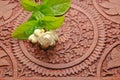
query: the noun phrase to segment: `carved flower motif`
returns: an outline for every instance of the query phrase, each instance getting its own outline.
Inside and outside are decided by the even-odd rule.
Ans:
[[[71,61],[72,61],[73,55],[69,54],[66,53],[64,57],[64,61],[67,63]]]
[[[109,0],[109,2],[105,2],[100,4],[101,6],[109,10],[105,11],[107,14],[111,15],[115,15],[119,14],[120,16],[120,0]]]
[[[9,4],[10,0],[0,0],[0,18],[2,18],[2,16],[5,20],[11,17],[12,13],[12,9],[16,7],[17,3],[10,3]]]
[[[57,55],[53,55],[49,57],[50,60],[48,61],[54,64],[59,62],[59,56]]]

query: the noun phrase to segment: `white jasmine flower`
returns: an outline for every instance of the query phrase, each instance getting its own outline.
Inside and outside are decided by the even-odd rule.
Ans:
[[[58,41],[58,35],[56,34],[52,31],[47,31],[46,33],[51,35],[54,39],[56,41]]]
[[[38,38],[33,34],[29,36],[28,40],[32,42],[33,43],[37,43],[38,42]]]
[[[45,32],[45,30],[43,29],[39,30],[41,29],[37,29],[34,31],[34,35],[38,37],[40,34]]]
[[[38,41],[42,47],[43,48],[47,48],[49,46],[54,46],[55,44],[55,42],[56,40],[54,35],[56,35],[52,33],[54,32],[50,32],[48,31],[46,32],[41,34],[39,37]]]
[[[58,38],[57,34],[56,34],[52,31],[47,31],[46,33],[44,29],[39,30],[41,29],[36,29],[32,35],[29,35],[31,36],[27,39],[33,43],[37,43],[38,42],[41,46],[41,47],[45,49],[46,48],[50,46],[54,46],[56,41],[58,40]]]

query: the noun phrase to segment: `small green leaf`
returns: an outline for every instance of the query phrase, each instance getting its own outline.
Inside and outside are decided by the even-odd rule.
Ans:
[[[51,7],[51,9],[53,12],[55,16],[63,15],[70,7],[71,1],[69,0],[43,0],[43,4],[48,6],[50,9]]]
[[[37,5],[34,1],[30,0],[21,0],[21,3],[24,9],[30,11],[34,11]]]
[[[17,29],[13,32],[12,37],[14,38],[21,39],[25,40],[23,39],[28,39],[28,37],[32,34],[34,30],[31,29],[35,28],[34,29],[39,26],[38,23],[39,22],[34,20],[32,21],[26,22],[16,28]],[[27,33],[26,34],[26,32],[27,32]],[[28,32],[29,32],[29,33],[28,34]]]
[[[61,17],[56,17],[46,16],[40,19],[43,23],[42,27],[43,25],[45,29],[48,30],[54,30],[60,27],[64,21],[64,17],[63,16]]]

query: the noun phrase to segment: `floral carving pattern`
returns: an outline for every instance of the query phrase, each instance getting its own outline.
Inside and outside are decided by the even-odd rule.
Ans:
[[[109,2],[107,1],[103,3],[100,4],[101,6],[108,9],[109,10],[104,11],[108,14],[111,15],[120,15],[120,0],[109,0]]]
[[[65,24],[63,24],[63,27],[55,31],[57,32],[59,36],[59,40],[55,47],[53,49],[52,47],[47,50],[41,50],[39,46],[38,45],[34,45],[30,43],[27,41],[19,41],[21,42],[14,40],[12,41],[13,45],[13,51],[17,59],[25,65],[30,69],[35,71],[35,72],[43,74],[41,75],[43,76],[61,76],[64,74],[66,77],[68,73],[70,75],[80,72],[79,71],[84,71],[86,67],[90,67],[87,65],[92,65],[92,62],[96,61],[100,55],[102,50],[104,46],[104,38],[105,40],[104,31],[104,26],[101,27],[100,25],[95,23],[95,21],[91,22],[93,20],[90,16],[89,13],[87,13],[79,7],[74,5],[73,4],[71,8],[69,11],[65,16],[66,16]],[[103,33],[104,34],[98,34],[97,30],[98,31],[99,31]],[[94,74],[94,70],[92,70],[90,74]],[[15,48],[17,44],[18,45],[21,46],[16,48]],[[83,15],[78,17],[77,16],[77,15]],[[101,20],[101,25],[103,25],[102,21]],[[96,13],[94,16],[98,16]],[[84,60],[84,58],[87,58],[87,60]],[[96,20],[96,21],[100,19],[101,18],[97,19]],[[97,38],[98,40],[98,45],[97,43]],[[98,27],[96,26],[94,25],[98,25]],[[15,52],[19,52],[19,54],[17,53]],[[31,65],[35,65],[34,67]],[[80,23],[79,24],[79,25],[76,24]],[[45,70],[44,71],[44,72],[41,71]],[[23,18],[22,16],[22,18],[21,21]],[[35,61],[30,61],[33,60]],[[16,27],[15,25],[14,27]],[[95,45],[96,43],[97,45]],[[95,69],[94,67],[93,69]],[[65,70],[65,74],[64,72]],[[54,74],[55,72],[56,74]],[[56,72],[57,70],[57,73]]]
[[[39,59],[42,61],[47,60],[44,62],[48,62],[51,63],[49,62],[56,63],[54,62],[61,63],[67,63],[75,60],[81,57],[87,52],[90,47],[91,43],[92,45],[93,37],[93,27],[91,23],[87,17],[79,17],[83,20],[81,21],[76,17],[74,17],[78,15],[85,16],[83,13],[80,13],[76,10],[72,9],[69,11],[70,12],[66,14],[66,18],[65,23],[62,28],[56,31],[59,35],[59,40],[55,48],[50,50],[45,51],[43,50],[39,50],[41,49],[37,46],[30,45],[28,42],[25,42],[26,45],[28,45],[28,51],[32,53],[29,53],[34,56],[39,56]],[[77,25],[75,24],[79,23],[82,25]],[[78,50],[76,52],[76,49],[80,49]],[[68,15],[72,15],[71,17]],[[75,43],[74,45],[71,43]],[[47,57],[42,57],[45,56]],[[70,23],[72,24],[69,24]],[[34,48],[35,47],[37,48]]]
[[[44,80],[44,79],[49,80],[54,80],[58,79],[67,80],[76,80],[83,79],[87,80],[92,79],[96,80],[96,77],[101,79],[101,77],[115,80],[119,80],[120,72],[120,57],[119,59],[120,53],[120,10],[119,6],[120,0],[72,0],[72,6],[70,10],[66,14],[65,22],[61,28],[57,30],[56,31],[56,32],[59,36],[59,40],[54,48],[52,48],[52,47],[47,50],[41,50],[39,46],[38,45],[34,45],[27,41],[20,41],[12,39],[11,36],[12,31],[20,24],[24,22],[30,15],[29,13],[25,11],[20,7],[19,0],[0,0],[0,55],[0,80],[16,80],[18,79],[35,80],[39,79]],[[93,48],[90,45],[95,44]],[[88,50],[91,49],[91,51]],[[2,14],[5,13],[7,14]]]
[[[100,13],[102,15],[106,18],[113,22],[118,23],[120,24],[119,20],[120,18],[120,0],[93,0],[93,4],[95,7]]]
[[[6,51],[2,50],[1,46],[0,49],[0,77],[6,77],[4,76],[9,77],[11,77],[13,75],[12,72],[12,68],[11,63],[9,58],[5,52]],[[9,61],[8,62],[8,60],[9,60]]]
[[[113,59],[109,61],[108,65],[108,69],[118,67],[120,67],[120,61],[119,63],[120,59],[119,61],[120,57],[120,46],[118,46],[112,50],[111,53],[111,59]]]
[[[103,64],[103,67],[102,67],[102,76],[106,77],[105,76],[120,76],[120,73],[119,73],[120,72],[120,60],[119,60],[120,59],[119,56],[120,55],[120,46],[119,43],[115,45],[113,47],[112,46],[110,50],[112,51],[107,53],[108,54],[107,57],[105,60]],[[109,47],[108,47],[109,50]],[[116,46],[116,45],[118,45]],[[112,50],[111,49],[112,49]],[[105,65],[106,65],[106,66]]]

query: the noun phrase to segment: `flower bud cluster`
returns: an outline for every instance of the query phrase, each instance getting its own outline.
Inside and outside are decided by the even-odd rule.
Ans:
[[[39,43],[40,44],[43,49],[44,47],[44,49],[49,47],[50,46],[54,46],[56,41],[58,40],[58,36],[52,31],[46,31],[46,33],[44,29],[39,30],[41,29],[36,29],[33,34],[29,36],[28,40],[32,42],[33,43]]]

